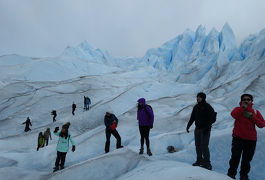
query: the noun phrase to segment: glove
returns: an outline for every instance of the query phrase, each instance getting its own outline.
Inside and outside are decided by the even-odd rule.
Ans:
[[[56,127],[54,131],[54,133],[57,133],[59,131],[59,127]]]
[[[187,126],[186,131],[188,134],[189,132],[189,128]]]
[[[75,145],[73,145],[72,148],[72,152],[76,151],[75,150]]]
[[[248,104],[248,103],[243,101],[242,104],[242,106],[245,110],[247,108]]]
[[[150,128],[151,130],[153,127],[153,125],[151,125]]]
[[[251,119],[253,118],[253,113],[252,112],[244,111],[242,112],[244,113],[242,113],[244,117]]]

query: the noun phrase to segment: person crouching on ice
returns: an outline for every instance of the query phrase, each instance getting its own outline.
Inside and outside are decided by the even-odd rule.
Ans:
[[[117,117],[113,114],[110,113],[110,110],[106,112],[105,116],[104,121],[106,128],[105,132],[106,134],[105,152],[106,153],[110,152],[109,151],[110,141],[111,134],[115,137],[117,141],[116,146],[117,149],[124,147],[121,144],[121,138],[117,130],[116,131],[117,124],[118,126],[118,121]]]
[[[62,126],[62,128],[61,132],[57,132],[59,131],[59,127],[56,127],[54,133],[54,135],[59,136],[59,138],[58,143],[56,148],[57,152],[57,156],[54,169],[54,172],[58,170],[60,165],[60,169],[64,169],[65,160],[67,152],[68,152],[69,146],[69,139],[72,145],[72,152],[76,151],[75,150],[75,144],[70,133],[68,131],[70,124],[70,122],[69,122]]]

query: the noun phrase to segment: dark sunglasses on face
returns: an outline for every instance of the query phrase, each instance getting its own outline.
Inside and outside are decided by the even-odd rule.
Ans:
[[[244,98],[243,101],[248,101],[248,102],[252,100],[249,98]]]

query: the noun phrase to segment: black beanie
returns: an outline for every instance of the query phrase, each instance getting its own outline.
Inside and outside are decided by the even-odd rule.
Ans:
[[[243,101],[243,98],[246,96],[250,98],[253,103],[253,96],[250,94],[244,94],[242,95],[241,96],[241,101]]]
[[[203,99],[201,100],[206,100],[206,94],[202,92],[199,92],[197,95],[197,97],[201,97]]]

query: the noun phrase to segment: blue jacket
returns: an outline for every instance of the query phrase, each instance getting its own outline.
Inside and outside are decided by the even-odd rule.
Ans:
[[[154,115],[152,109],[148,106],[147,106],[144,98],[141,98],[137,101],[140,103],[142,103],[142,107],[138,108],[137,115],[137,120],[139,121],[139,125],[142,126],[153,126],[154,120]]]
[[[69,133],[68,136],[65,140],[65,137],[63,137],[59,136],[60,133],[61,132],[57,132],[53,134],[60,137],[59,138],[58,143],[56,149],[57,151],[62,152],[68,152],[69,148],[69,139],[71,143],[74,147],[75,144],[73,140],[71,135]]]

